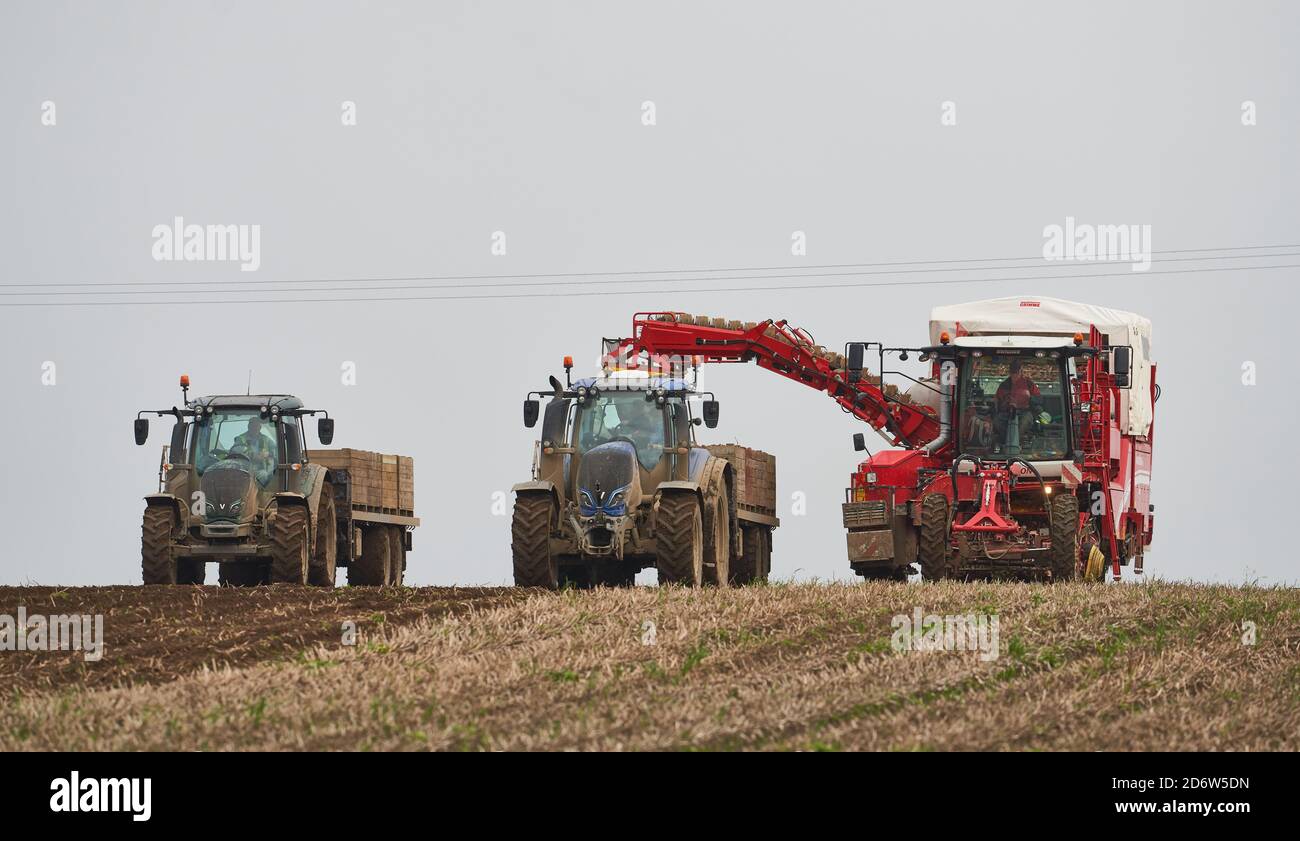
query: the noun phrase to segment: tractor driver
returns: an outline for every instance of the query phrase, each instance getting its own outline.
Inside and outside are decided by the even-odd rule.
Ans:
[[[633,442],[643,462],[648,461],[652,462],[657,460],[664,443],[663,419],[661,413],[651,405],[643,402],[625,416],[620,415],[620,422],[612,434],[626,437]]]
[[[996,412],[994,423],[999,442],[1005,442],[1011,417],[1015,413],[1021,441],[1027,437],[1034,424],[1034,415],[1042,410],[1042,396],[1039,388],[1032,378],[1022,371],[1022,361],[1014,358],[1010,364],[1009,376],[999,385],[995,397]]]
[[[259,472],[267,472],[274,467],[276,459],[276,449],[274,440],[263,433],[263,424],[260,418],[252,417],[249,421],[246,431],[236,437],[230,449],[230,453],[241,453],[247,456]]]

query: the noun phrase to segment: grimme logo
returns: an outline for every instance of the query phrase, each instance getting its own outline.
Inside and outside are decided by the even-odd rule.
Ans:
[[[138,822],[148,821],[151,816],[151,778],[81,778],[78,772],[73,771],[68,778],[55,778],[51,783],[50,809],[54,812],[126,812],[132,814],[132,820]]]
[[[0,613],[0,651],[83,651],[84,661],[97,662],[103,657],[103,615],[62,615],[48,616],[36,614],[28,616],[25,607],[19,607],[16,616]]]

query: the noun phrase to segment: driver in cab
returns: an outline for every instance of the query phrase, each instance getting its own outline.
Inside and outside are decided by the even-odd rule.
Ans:
[[[259,470],[266,470],[274,466],[276,458],[275,440],[263,433],[263,424],[260,418],[254,417],[249,420],[246,431],[234,439],[230,452],[243,454],[250,458]]]
[[[1005,439],[1011,417],[1014,412],[1021,439],[1026,438],[1032,429],[1035,421],[1034,415],[1042,408],[1042,398],[1040,389],[1031,377],[1022,371],[1022,361],[1014,358],[1011,362],[1008,377],[999,385],[995,396],[996,414],[995,423],[999,440]]]

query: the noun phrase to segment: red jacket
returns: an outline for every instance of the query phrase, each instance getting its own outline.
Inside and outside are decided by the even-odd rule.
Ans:
[[[1011,375],[1000,385],[996,393],[996,401],[999,408],[1004,409],[1009,406],[1013,406],[1018,409],[1027,409],[1030,405],[1031,398],[1041,397],[1041,393],[1035,382],[1029,377],[1022,373],[1017,375]]]

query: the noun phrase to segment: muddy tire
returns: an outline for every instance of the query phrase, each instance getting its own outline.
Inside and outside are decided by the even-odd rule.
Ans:
[[[941,580],[952,577],[952,554],[949,550],[948,517],[948,500],[943,494],[929,494],[923,498],[921,520],[918,539],[918,559],[921,567],[922,575],[925,580]]]
[[[219,585],[230,587],[248,587],[259,586],[269,583],[269,570],[266,564],[228,562],[219,564]]]
[[[337,531],[336,510],[332,484],[326,483],[322,489],[317,512],[317,527],[309,565],[308,582],[311,586],[331,587],[335,585],[337,566]]]
[[[512,564],[515,586],[557,589],[560,585],[558,559],[552,555],[550,548],[550,537],[555,507],[549,494],[528,493],[517,495],[513,511],[511,535]]]
[[[704,537],[702,510],[694,493],[669,493],[660,498],[655,528],[658,550],[657,563],[660,583],[673,583],[691,587],[700,587],[703,580]]]
[[[405,566],[404,529],[399,526],[392,526],[388,528],[389,534],[389,584],[393,586],[399,586],[403,585]]]
[[[743,543],[741,555],[733,560],[730,569],[730,583],[735,586],[765,582],[770,572],[771,552],[771,529],[761,526],[742,526]]]
[[[167,508],[159,506],[150,506],[144,511],[142,527],[142,577],[144,585],[173,585],[177,583],[178,573],[177,564],[172,551],[172,533],[174,521],[174,513]]]
[[[361,557],[352,561],[348,568],[348,584],[354,586],[384,586],[390,582],[390,541],[388,528],[376,525],[367,525],[362,527],[362,550]]]
[[[720,492],[714,498],[710,513],[704,525],[706,537],[705,542],[703,575],[705,584],[725,587],[730,583],[731,537],[729,517],[729,497],[724,483]]]
[[[1078,517],[1078,499],[1072,494],[1061,494],[1053,496],[1049,504],[1050,518],[1049,527],[1050,543],[1049,560],[1053,582],[1072,581],[1082,577],[1079,567]]]
[[[299,504],[278,506],[270,527],[271,552],[270,579],[271,584],[305,585],[307,581],[310,556],[309,518],[307,509]]]

